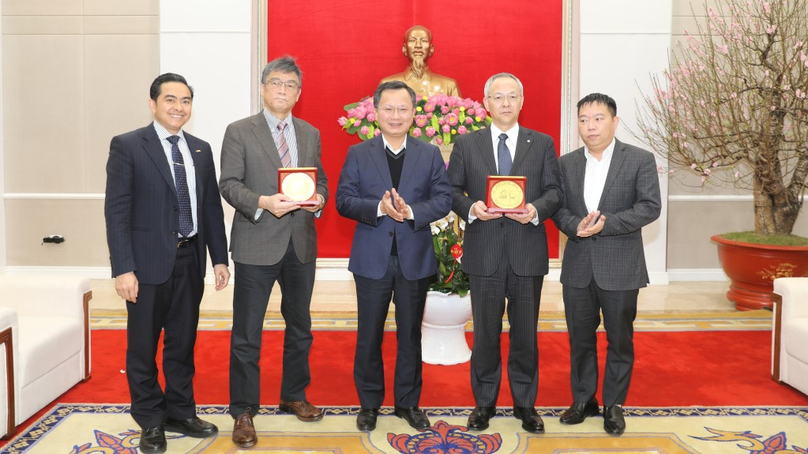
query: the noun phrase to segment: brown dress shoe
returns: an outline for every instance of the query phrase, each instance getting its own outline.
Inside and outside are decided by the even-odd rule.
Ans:
[[[249,448],[255,446],[257,442],[257,437],[253,422],[253,418],[249,411],[246,411],[236,418],[232,435],[232,439],[235,445],[241,448]]]
[[[323,417],[322,411],[307,401],[306,400],[300,401],[286,401],[282,398],[279,403],[279,409],[284,412],[290,414],[294,414],[300,420],[306,422],[312,422],[321,420]]]

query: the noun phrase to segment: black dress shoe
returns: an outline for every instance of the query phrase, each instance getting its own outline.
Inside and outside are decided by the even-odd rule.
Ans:
[[[626,425],[623,413],[622,407],[617,405],[604,408],[604,429],[606,433],[613,435],[621,435],[625,432]]]
[[[164,424],[164,428],[166,432],[171,432],[180,433],[193,438],[205,438],[218,434],[218,427],[195,416],[191,418],[183,420],[176,420],[171,418],[167,418]]]
[[[594,398],[587,402],[574,402],[568,409],[564,411],[560,417],[560,423],[570,425],[581,424],[588,416],[595,416],[600,413],[599,406],[597,399]]]
[[[520,407],[514,406],[513,411],[515,417],[522,421],[522,428],[529,432],[543,434],[545,431],[543,420],[538,414],[534,407]]]
[[[395,415],[406,420],[411,427],[417,430],[422,431],[428,429],[431,425],[431,424],[425,413],[417,406],[413,407],[400,407],[396,406],[394,410]]]
[[[478,431],[488,429],[490,418],[494,416],[496,412],[496,407],[493,406],[489,407],[482,407],[476,406],[470,415],[467,422],[467,429]]]
[[[356,422],[356,426],[359,431],[368,432],[375,430],[376,426],[377,418],[379,413],[379,409],[377,408],[370,409],[366,408],[361,408],[358,414]]]
[[[140,451],[145,454],[156,454],[165,453],[167,449],[167,444],[164,431],[162,426],[156,426],[158,427],[153,427],[142,429],[139,445]]]

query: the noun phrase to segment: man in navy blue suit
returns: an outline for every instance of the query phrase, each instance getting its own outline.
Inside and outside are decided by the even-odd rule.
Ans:
[[[164,430],[201,438],[215,435],[219,431],[216,426],[197,417],[193,393],[194,353],[200,302],[203,295],[207,248],[214,265],[216,290],[224,289],[230,279],[223,214],[210,144],[181,130],[191,116],[193,93],[183,76],[167,73],[156,78],[151,85],[149,106],[154,115],[154,122],[145,127],[112,138],[107,166],[105,213],[108,245],[116,291],[126,302],[128,316],[126,366],[131,398],[131,415],[141,427],[140,450],[144,453],[163,453],[167,448]],[[160,333],[164,330],[163,369],[166,385],[164,392],[160,387],[155,359]]]
[[[451,189],[439,148],[408,136],[415,112],[415,92],[402,81],[393,81],[380,84],[374,95],[374,106],[381,134],[373,139],[350,147],[340,177],[336,196],[337,210],[341,215],[357,221],[348,268],[355,276],[358,310],[357,342],[354,367],[354,377],[361,405],[356,424],[359,431],[375,430],[378,413],[385,395],[382,350],[384,326],[391,298],[394,302],[397,331],[397,351],[394,386],[395,415],[405,419],[415,429],[424,430],[431,426],[428,418],[418,406],[422,385],[421,324],[430,277],[436,273],[437,266],[432,243],[430,223],[447,215],[451,207]]]

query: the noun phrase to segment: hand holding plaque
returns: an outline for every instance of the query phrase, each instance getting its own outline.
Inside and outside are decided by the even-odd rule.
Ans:
[[[488,213],[513,213],[524,214],[528,211],[525,207],[525,195],[526,177],[522,176],[488,175],[487,180],[487,193],[486,204]]]
[[[315,205],[319,205],[320,201],[317,196],[316,190],[317,172],[317,167],[302,167],[294,168],[291,167],[278,169],[278,183],[279,193],[283,194],[288,197],[298,205],[302,206]]]

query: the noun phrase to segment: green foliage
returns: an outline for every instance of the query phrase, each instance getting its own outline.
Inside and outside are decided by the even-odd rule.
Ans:
[[[438,269],[437,273],[430,285],[429,290],[442,292],[448,294],[455,293],[463,297],[468,293],[468,277],[462,270],[460,260],[456,260],[452,253],[452,246],[459,245],[462,251],[463,240],[463,230],[452,212],[448,217],[432,224],[433,240],[433,245],[437,261]]]
[[[748,231],[746,232],[734,232],[722,234],[721,236],[728,240],[765,245],[786,246],[808,246],[808,238],[795,235],[762,235],[758,234],[753,231]]]

